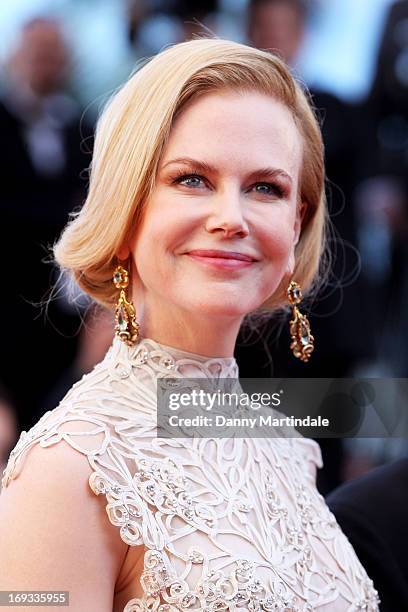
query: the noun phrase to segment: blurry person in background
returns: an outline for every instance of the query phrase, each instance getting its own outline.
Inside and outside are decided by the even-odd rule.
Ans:
[[[360,216],[360,247],[362,252],[366,299],[364,306],[373,328],[377,330],[376,354],[369,365],[373,376],[408,377],[408,352],[407,343],[408,327],[405,312],[408,299],[408,68],[408,0],[399,0],[391,5],[385,24],[376,62],[376,71],[371,92],[362,107],[362,121],[370,155],[366,155],[356,199]]]
[[[248,18],[248,36],[253,45],[259,48],[276,52],[290,65],[294,64],[296,60],[305,35],[305,26],[308,15],[307,4],[304,0],[250,0]]]
[[[19,44],[9,59],[9,85],[15,85],[14,93],[20,98],[25,107],[38,107],[45,98],[63,90],[68,73],[69,55],[60,25],[55,21],[49,18],[37,18],[25,24],[21,33]]]
[[[381,599],[381,612],[402,612],[408,610],[408,561],[406,551],[406,546],[408,539],[408,524],[406,518],[408,502],[408,457],[401,459],[376,468],[350,482],[345,483],[334,491],[326,498],[326,502],[354,549],[360,561],[375,583]]]
[[[0,384],[0,473],[1,475],[6,466],[10,452],[16,443],[19,435],[17,420],[11,398],[4,387]],[[1,489],[1,481],[0,483],[0,491]]]
[[[358,227],[358,244],[362,262],[361,280],[364,288],[360,308],[370,328],[375,344],[372,356],[360,365],[358,375],[370,377],[387,377],[404,378],[408,376],[408,326],[406,314],[408,299],[408,27],[408,0],[399,0],[390,6],[384,27],[375,64],[376,68],[372,87],[367,99],[362,102],[360,112],[360,129],[363,135],[355,144],[359,149],[359,178],[354,200],[359,220]],[[355,477],[365,473],[370,467],[408,456],[408,440],[396,438],[375,439],[363,438],[357,441],[347,441],[350,457],[347,467],[347,477]]]
[[[16,399],[21,427],[28,428],[35,414],[40,411],[44,390],[49,388],[49,380],[59,376],[66,365],[70,363],[75,352],[78,321],[76,314],[59,306],[58,301],[52,302],[48,310],[48,321],[33,304],[42,301],[49,287],[53,269],[43,262],[48,253],[47,249],[56,240],[72,209],[82,204],[87,181],[80,175],[90,162],[90,155],[83,152],[85,148],[90,149],[91,131],[81,119],[81,110],[66,91],[70,69],[69,50],[64,39],[61,25],[55,20],[41,17],[32,20],[24,25],[17,43],[7,61],[0,99],[0,128],[2,139],[0,158],[2,177],[0,188],[0,204],[3,220],[0,232],[0,251],[6,278],[5,298],[1,303],[2,337],[3,343],[1,377]],[[39,358],[31,360],[29,384],[21,385],[19,373],[22,347],[29,355],[35,350]]]

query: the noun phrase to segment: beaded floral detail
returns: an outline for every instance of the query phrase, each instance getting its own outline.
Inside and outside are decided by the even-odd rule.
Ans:
[[[315,476],[306,465],[322,466],[319,448],[314,441],[301,438],[245,439],[163,439],[156,436],[156,382],[158,377],[237,377],[238,370],[234,359],[199,359],[171,352],[148,338],[131,348],[116,339],[105,360],[73,387],[58,407],[44,415],[30,431],[22,433],[3,474],[3,486],[8,486],[23,464],[23,458],[34,444],[45,448],[64,440],[74,449],[86,455],[91,468],[89,485],[94,494],[106,496],[108,520],[117,527],[122,540],[130,546],[144,546],[144,567],[140,580],[143,597],[130,599],[123,612],[229,611],[332,612],[343,610],[373,612],[378,610],[378,594],[315,485]]]
[[[199,580],[195,589],[191,590],[186,582],[170,575],[166,568],[161,552],[156,550],[146,553],[144,563],[144,570],[141,581],[148,596],[146,602],[139,599],[131,600],[126,606],[124,612],[146,612],[153,609],[164,611],[199,610],[214,612],[222,611],[249,610],[255,612],[281,611],[294,612],[301,609],[306,612],[314,609],[308,604],[299,608],[300,602],[297,597],[290,593],[284,583],[277,584],[274,595],[269,595],[261,582],[255,577],[256,565],[245,559],[237,559],[234,570],[228,573],[214,570],[207,571],[205,577]],[[194,561],[201,564],[205,555],[201,555],[201,560]],[[159,603],[158,597],[165,603]]]

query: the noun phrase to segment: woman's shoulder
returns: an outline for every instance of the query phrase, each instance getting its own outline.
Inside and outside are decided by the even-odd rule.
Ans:
[[[132,428],[133,440],[151,434],[156,424],[155,395],[136,379],[129,384],[127,371],[125,365],[109,358],[109,352],[106,358],[91,371],[74,384],[56,408],[47,412],[27,431],[22,431],[16,445],[11,451],[7,465],[3,473],[2,484],[5,487],[18,475],[31,449],[36,446],[47,449],[61,442],[87,457],[90,464],[94,471],[98,462],[114,447],[118,448],[126,437],[125,432]]]
[[[116,528],[106,520],[103,499],[96,497],[86,485],[92,471],[86,458],[75,452],[65,442],[45,449],[36,444],[32,449],[21,473],[13,484],[2,489],[0,497],[0,539],[2,543],[2,553],[0,561],[0,588],[6,589],[13,584],[18,584],[21,590],[58,590],[64,586],[75,609],[99,610],[108,609],[107,602],[112,600],[116,578],[128,547],[118,536]],[[84,571],[87,577],[87,584],[97,584],[102,571],[104,576],[104,584],[95,590],[84,586],[83,579]]]

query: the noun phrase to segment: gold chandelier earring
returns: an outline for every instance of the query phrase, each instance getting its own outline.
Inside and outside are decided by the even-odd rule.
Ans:
[[[292,318],[290,321],[290,332],[292,340],[290,347],[295,357],[296,357],[305,362],[309,361],[310,356],[314,349],[314,338],[311,334],[310,324],[306,316],[300,312],[297,306],[302,301],[302,295],[300,285],[294,281],[291,281],[287,290],[287,295],[292,308]]]
[[[113,282],[116,288],[120,290],[119,297],[115,307],[115,335],[129,346],[131,346],[139,339],[139,324],[136,320],[136,313],[133,303],[127,299],[126,290],[129,285],[129,274],[126,269],[119,265],[115,269],[113,277]]]

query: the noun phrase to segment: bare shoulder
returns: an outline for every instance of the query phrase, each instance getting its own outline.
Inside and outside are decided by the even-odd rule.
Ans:
[[[92,471],[86,456],[76,451],[62,439],[58,444],[45,448],[37,444],[28,452],[22,472],[2,490],[0,496],[0,590],[64,590],[70,592],[70,605],[73,610],[111,611],[116,579],[129,547],[120,539],[119,530],[109,522],[105,509],[106,501],[105,496],[95,496],[88,483]]]

